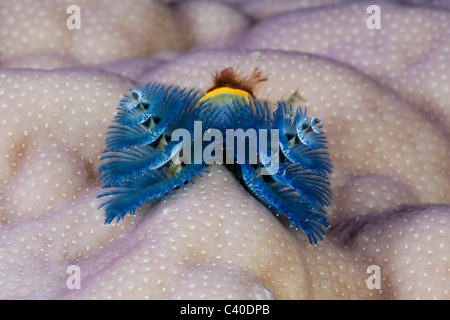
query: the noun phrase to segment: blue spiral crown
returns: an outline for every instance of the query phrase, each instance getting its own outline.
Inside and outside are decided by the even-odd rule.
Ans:
[[[113,125],[109,127],[106,136],[106,147],[101,157],[100,178],[105,190],[99,197],[109,196],[100,208],[105,207],[106,223],[111,223],[115,218],[119,222],[127,213],[134,215],[137,208],[150,201],[164,200],[167,193],[173,195],[174,189],[181,188],[188,182],[194,184],[194,176],[201,176],[212,159],[218,158],[219,150],[231,152],[232,164],[228,165],[237,175],[244,186],[252,195],[273,212],[288,217],[293,227],[302,228],[312,244],[322,240],[329,225],[325,210],[331,203],[332,194],[328,176],[331,172],[332,165],[327,148],[327,141],[322,125],[322,119],[307,116],[306,110],[295,108],[283,101],[278,101],[275,111],[270,113],[268,101],[260,101],[244,90],[222,87],[203,95],[199,91],[154,83],[149,83],[143,87],[136,86],[122,99]],[[175,156],[192,149],[195,137],[202,137],[205,132],[212,129],[224,134],[231,129],[259,133],[258,141],[250,141],[247,136],[242,136],[251,152],[237,152],[239,139],[223,140],[223,145],[217,147],[210,158],[193,161],[193,157],[183,157],[191,161],[175,161]],[[182,129],[187,141],[174,140],[173,133]],[[201,132],[196,132],[196,122],[201,124]],[[275,155],[268,152],[274,148],[278,150]],[[206,151],[207,145],[203,145],[201,152]],[[265,144],[261,146],[261,139],[266,139]],[[276,132],[278,140],[272,139]]]

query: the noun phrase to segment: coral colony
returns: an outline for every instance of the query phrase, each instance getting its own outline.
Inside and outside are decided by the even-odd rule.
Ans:
[[[327,148],[327,140],[322,128],[322,119],[307,116],[306,111],[279,100],[274,113],[270,112],[269,102],[257,100],[253,91],[258,84],[266,80],[257,69],[248,77],[237,74],[231,67],[215,73],[213,85],[204,96],[198,90],[154,83],[149,83],[143,87],[137,86],[122,100],[113,125],[107,130],[106,147],[103,153],[101,166],[99,170],[105,191],[99,197],[111,196],[100,206],[105,206],[106,223],[111,223],[115,218],[119,222],[127,213],[134,214],[135,210],[151,200],[155,202],[169,193],[189,182],[194,183],[194,176],[200,176],[211,163],[222,164],[234,172],[244,186],[252,195],[273,212],[288,217],[295,228],[301,227],[314,245],[325,235],[325,230],[329,225],[324,208],[330,205],[332,196],[328,176],[331,172],[332,165]]]

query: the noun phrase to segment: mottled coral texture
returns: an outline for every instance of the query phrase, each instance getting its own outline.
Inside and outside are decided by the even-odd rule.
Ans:
[[[0,149],[0,298],[167,299],[185,298],[200,299],[449,299],[450,127],[450,13],[444,0],[427,7],[420,1],[341,1],[337,0],[223,1],[20,1],[3,1],[0,5]],[[332,175],[333,201],[328,213],[332,225],[323,243],[311,247],[304,233],[290,228],[287,220],[273,215],[251,196],[225,168],[215,165],[194,184],[177,191],[174,197],[139,211],[135,217],[127,216],[120,224],[104,225],[104,213],[97,209],[99,153],[104,149],[105,130],[111,122],[121,96],[133,86],[151,81],[208,89],[214,72],[229,65],[249,75],[257,66],[269,79],[255,91],[256,97],[273,101],[292,97],[308,108],[309,113],[323,118],[335,171]],[[66,29],[67,5],[76,3],[81,9],[81,30]],[[366,26],[368,5],[381,6],[382,29],[370,31]],[[66,267],[75,264],[81,269],[81,289],[68,290]],[[381,273],[381,289],[370,290],[366,285],[369,265],[379,265]]]

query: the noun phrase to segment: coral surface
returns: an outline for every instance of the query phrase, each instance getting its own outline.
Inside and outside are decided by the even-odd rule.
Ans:
[[[121,1],[36,1],[21,0],[0,2],[0,210],[0,299],[50,299],[162,299],[449,299],[450,129],[450,13],[447,1],[403,1],[295,0],[161,1],[143,0]],[[305,234],[290,227],[289,219],[275,215],[250,195],[229,171],[218,165],[207,167],[210,172],[162,201],[136,211],[136,216],[126,216],[120,223],[104,224],[104,211],[98,209],[100,155],[105,146],[105,132],[112,123],[120,100],[135,86],[153,82],[195,88],[205,93],[211,86],[214,73],[230,66],[249,76],[257,67],[267,79],[256,87],[254,95],[267,101],[288,100],[307,108],[308,114],[323,118],[334,172],[330,175],[333,199],[327,215],[331,226],[323,242],[311,246]],[[81,290],[67,287],[69,265],[80,268]],[[370,5],[377,5],[380,10],[381,28],[368,29]],[[80,28],[68,28],[69,5],[80,7]],[[373,264],[379,267],[380,289],[372,288],[369,281]]]

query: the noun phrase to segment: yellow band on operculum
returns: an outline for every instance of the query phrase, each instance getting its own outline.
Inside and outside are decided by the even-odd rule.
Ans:
[[[202,100],[208,99],[218,94],[226,93],[233,94],[241,96],[245,98],[249,98],[251,97],[249,93],[246,91],[240,89],[236,89],[229,87],[219,87],[209,92],[202,97],[199,102],[204,101]]]

